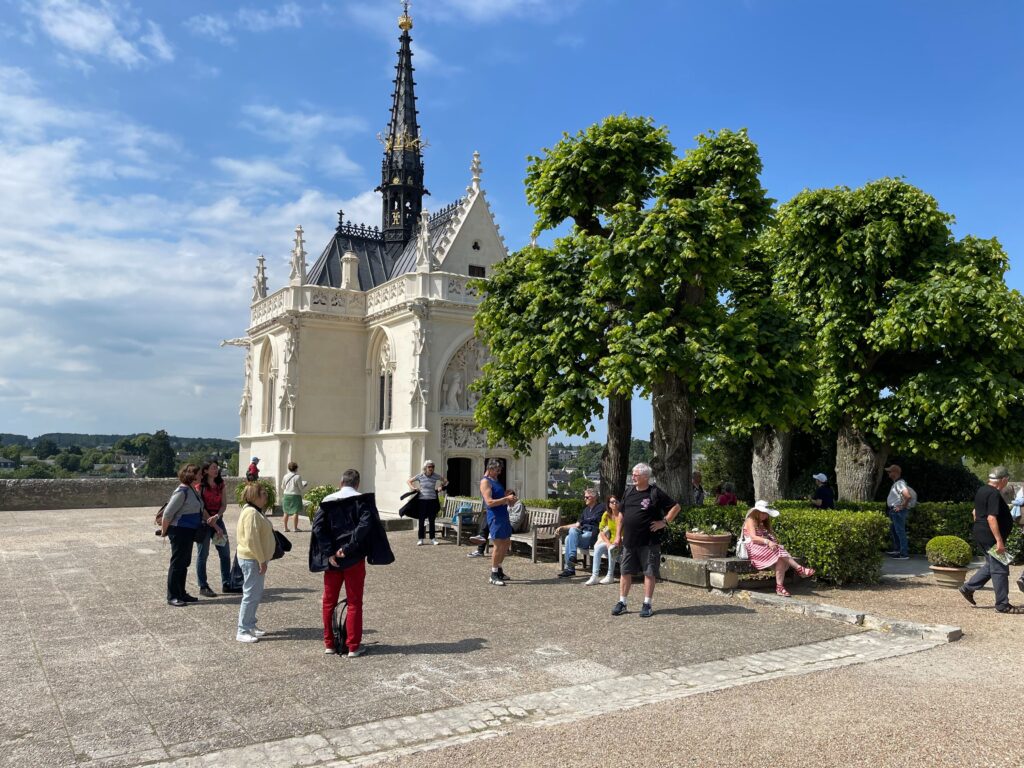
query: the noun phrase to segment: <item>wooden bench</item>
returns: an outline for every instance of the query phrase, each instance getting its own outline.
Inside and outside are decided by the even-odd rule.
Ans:
[[[594,549],[592,546],[586,550],[582,547],[578,547],[576,561],[581,563],[583,571],[590,570],[594,556]],[[569,532],[566,530],[559,533],[559,541],[558,554],[559,564],[564,566],[565,556],[565,541]],[[612,549],[612,558],[609,567],[613,569],[621,552],[621,547]]]
[[[531,562],[536,562],[537,550],[542,547],[550,547],[556,554],[558,550],[558,534],[554,531],[560,523],[560,508],[552,509],[527,506],[526,511],[527,519],[525,532],[511,534],[511,541],[529,547],[531,554]],[[457,545],[464,539],[477,534],[484,511],[482,500],[462,497],[450,497],[446,499],[443,514],[437,521],[441,528],[441,534],[444,539],[449,531],[454,531]],[[472,522],[463,523],[461,515],[458,520],[453,520],[456,511],[466,503],[470,503],[473,516]]]
[[[455,532],[456,544],[461,545],[462,539],[477,534],[482,514],[482,500],[462,497],[446,497],[444,510],[437,520],[437,524],[440,528],[442,538],[446,538],[449,531]],[[472,522],[462,523],[462,516],[453,521],[456,510],[466,504],[471,505]]]

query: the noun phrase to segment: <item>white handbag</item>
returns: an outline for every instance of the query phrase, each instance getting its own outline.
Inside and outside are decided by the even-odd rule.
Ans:
[[[737,558],[744,559],[749,559],[749,554],[747,550],[747,546],[751,541],[741,532],[737,540],[735,555]]]

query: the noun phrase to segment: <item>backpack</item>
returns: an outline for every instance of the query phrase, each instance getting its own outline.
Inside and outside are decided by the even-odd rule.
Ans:
[[[258,474],[254,473],[247,470],[245,476],[246,481],[251,482],[258,480]]]
[[[911,509],[917,506],[918,502],[918,495],[916,491],[911,487],[908,484],[907,487],[911,495],[911,499],[908,503],[908,509]]]
[[[508,511],[510,524],[513,532],[524,532],[526,528],[528,517],[525,504],[521,500],[509,507]]]
[[[168,502],[166,502],[160,507],[155,515],[154,520],[154,525],[157,527],[162,527],[163,514],[170,501],[169,499]],[[176,493],[181,489],[177,488],[174,493]],[[173,493],[171,499],[174,495]]]
[[[341,599],[335,607],[332,614],[331,625],[331,633],[333,637],[334,647],[339,655],[344,654],[347,649],[347,631],[346,627],[347,599]]]
[[[474,518],[472,502],[461,502],[454,512],[452,519],[453,523],[458,524],[461,517],[461,525],[472,525]]]

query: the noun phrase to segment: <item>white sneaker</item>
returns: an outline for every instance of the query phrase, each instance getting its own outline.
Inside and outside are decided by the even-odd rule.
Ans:
[[[440,544],[439,543],[436,539],[432,539],[431,541],[432,545],[436,546]]]
[[[264,630],[255,628],[249,633],[258,638],[262,638],[268,633]]]
[[[236,634],[236,641],[241,643],[245,643],[249,644],[258,642],[260,638],[250,633],[245,632],[241,632]]]
[[[600,580],[599,584],[609,584],[614,583],[614,579],[612,575],[608,575]]]
[[[363,655],[368,651],[364,645],[360,645],[354,650],[350,650],[347,654],[347,658],[355,658]]]
[[[325,647],[324,651],[322,652],[326,655],[330,655],[337,654],[336,648],[332,647]]]
[[[425,543],[426,542],[422,539],[421,539],[417,541],[417,546],[423,546]]]
[[[583,585],[595,585],[599,583],[597,576],[591,576],[587,581],[583,582]]]

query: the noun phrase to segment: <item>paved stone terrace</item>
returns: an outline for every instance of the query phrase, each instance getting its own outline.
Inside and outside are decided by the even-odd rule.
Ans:
[[[305,567],[308,532],[293,535],[294,552],[271,565],[259,624],[272,634],[249,647],[233,641],[238,596],[224,596],[178,610],[163,602],[168,544],[152,535],[152,509],[0,512],[0,696],[0,764],[12,766],[257,765],[359,764],[490,736],[521,725],[549,725],[743,684],[910,653],[931,647],[931,642],[860,632],[859,628],[756,606],[668,583],[659,586],[652,620],[638,618],[639,592],[625,617],[610,617],[616,587],[586,587],[555,578],[556,565],[513,557],[505,564],[515,580],[505,589],[486,585],[487,562],[466,558],[467,546],[416,547],[412,532],[391,534],[398,560],[393,566],[368,569],[366,639],[371,653],[358,661],[323,655],[319,618],[320,580]],[[215,553],[210,560],[211,583],[218,592],[219,574]]]

